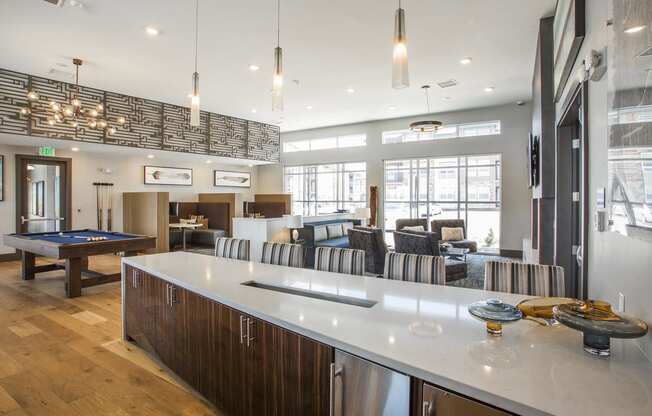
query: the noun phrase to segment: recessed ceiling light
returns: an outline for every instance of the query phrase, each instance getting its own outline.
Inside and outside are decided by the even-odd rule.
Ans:
[[[308,110],[312,110],[313,108],[313,106],[311,105],[307,105],[306,108]]]
[[[253,113],[257,113],[257,110],[254,108],[252,108],[251,111]]]
[[[460,60],[460,63],[463,65],[468,65],[472,62],[472,58],[470,57],[465,57]]]
[[[80,149],[77,147],[73,147],[72,146],[71,151],[76,152],[78,152]]]
[[[393,106],[389,106],[388,109],[391,111],[397,110],[395,109],[398,107],[391,105]]]
[[[495,90],[495,88],[493,87],[486,87],[484,90],[485,92],[490,93],[494,92]]]
[[[250,64],[248,68],[249,68],[249,70],[254,72],[259,70],[260,68],[259,66],[254,64]]]
[[[643,25],[638,25],[640,26],[635,26],[628,28],[624,30],[625,33],[630,34],[636,33],[641,31],[647,26]]]
[[[154,157],[154,155],[152,154],[148,154],[147,157],[149,159],[153,159]]]
[[[149,26],[145,27],[145,32],[150,36],[158,36],[160,32],[159,29],[153,26]]]
[[[350,87],[346,89],[346,92],[350,94],[355,93],[355,89],[351,87]]]
[[[206,164],[210,164],[213,162],[210,160],[206,160]]]
[[[522,106],[526,103],[525,102],[521,100],[517,100],[519,101],[516,101],[516,105],[518,106]]]
[[[443,99],[442,100],[448,101],[452,99],[453,98],[449,96],[445,96],[441,98]]]

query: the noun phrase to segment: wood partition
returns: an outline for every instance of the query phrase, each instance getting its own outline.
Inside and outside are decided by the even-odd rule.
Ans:
[[[156,248],[150,251],[158,253],[169,251],[169,192],[127,192],[123,194],[123,232],[157,237]]]
[[[255,203],[280,203],[284,204],[284,215],[290,215],[292,210],[292,194],[255,194],[254,199]]]

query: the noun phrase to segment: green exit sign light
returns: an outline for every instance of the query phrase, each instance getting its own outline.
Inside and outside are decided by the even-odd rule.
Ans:
[[[55,149],[52,147],[46,146],[42,146],[44,147],[39,147],[39,148],[38,152],[39,156],[46,156],[51,157],[55,156]]]

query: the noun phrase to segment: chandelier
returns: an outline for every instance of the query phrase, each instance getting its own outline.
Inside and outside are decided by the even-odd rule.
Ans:
[[[440,128],[441,128],[442,124],[440,121],[432,120],[422,120],[411,123],[409,127],[412,132],[420,133],[435,132]],[[426,101],[427,114],[430,114],[430,106],[429,93],[430,85],[425,85],[421,87],[424,90]]]
[[[84,108],[79,97],[79,69],[83,62],[78,58],[74,58],[72,63],[76,66],[75,85],[66,103],[62,103],[52,100],[45,106],[45,117],[49,126],[62,125],[66,125],[75,128],[82,126],[86,126],[92,129],[102,130],[107,134],[111,135],[116,133],[117,128],[111,124],[109,119],[104,112],[104,105],[99,103],[89,108]],[[41,98],[37,91],[31,89],[27,94],[27,99],[32,103],[41,103]],[[33,104],[20,110],[20,115],[27,115],[32,114],[35,110]],[[122,116],[115,117],[115,123],[120,126],[124,125],[127,121],[126,117]]]

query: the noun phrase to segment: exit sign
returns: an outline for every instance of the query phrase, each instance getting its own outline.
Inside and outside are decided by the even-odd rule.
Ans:
[[[44,147],[39,147],[38,151],[38,155],[41,156],[46,156],[51,157],[55,156],[55,149],[52,147],[46,146],[42,146]]]

